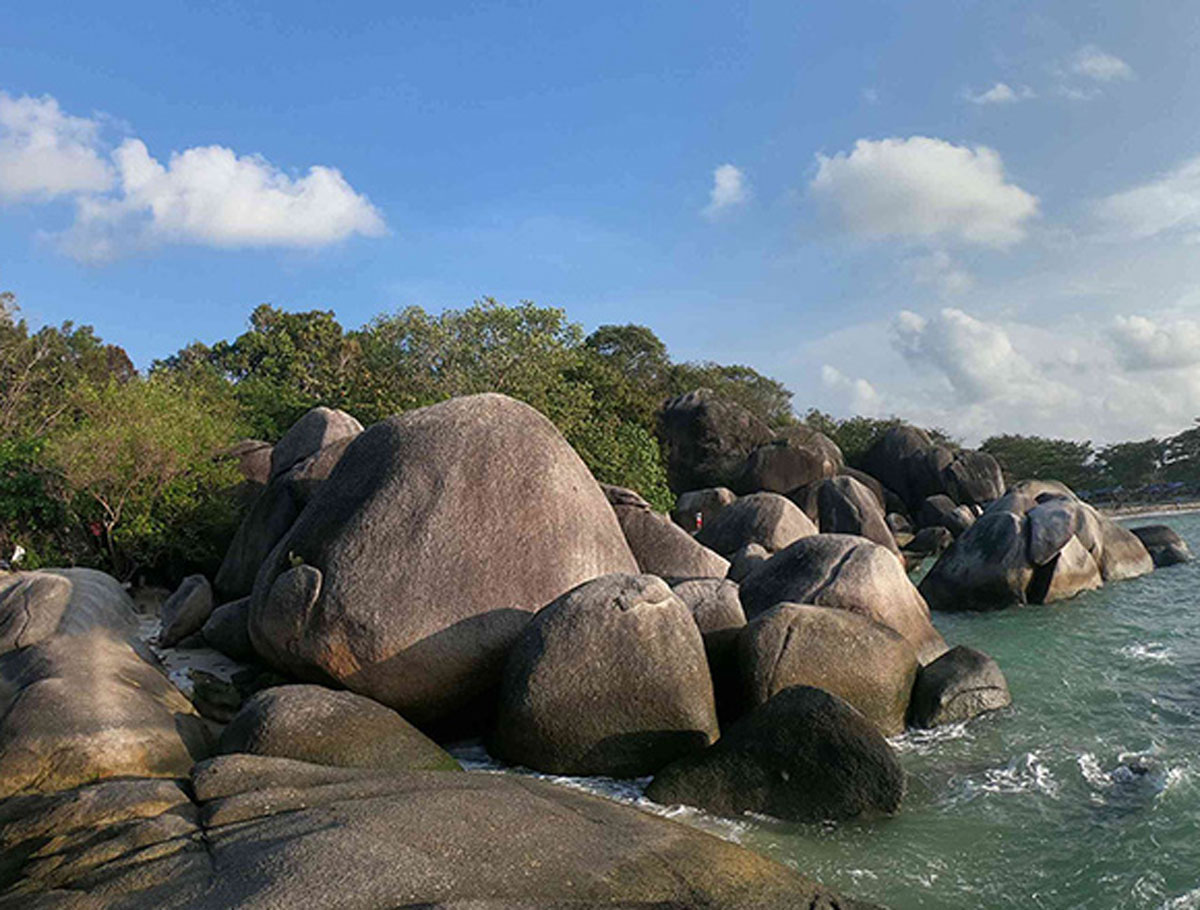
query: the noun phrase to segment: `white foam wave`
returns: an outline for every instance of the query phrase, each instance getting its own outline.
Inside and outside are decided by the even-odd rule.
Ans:
[[[1159,642],[1148,642],[1146,643],[1135,643],[1122,648],[1118,651],[1121,655],[1129,659],[1165,663],[1171,663],[1174,655],[1171,647]]]
[[[1000,794],[1031,793],[1039,793],[1056,798],[1061,787],[1049,768],[1036,753],[1030,752],[1011,760],[1004,768],[993,768],[984,772],[984,780],[977,786],[984,792]]]
[[[1197,888],[1172,898],[1161,904],[1159,910],[1200,910],[1200,887]]]
[[[898,752],[903,753],[928,754],[944,743],[955,740],[971,738],[967,721],[927,729],[910,728],[903,733],[888,739],[889,744]]]

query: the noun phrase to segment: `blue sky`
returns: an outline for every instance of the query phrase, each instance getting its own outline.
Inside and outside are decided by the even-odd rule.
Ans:
[[[632,320],[652,326],[676,357],[746,362],[787,382],[799,408],[900,415],[946,427],[970,440],[1005,430],[1108,440],[1178,432],[1200,413],[1200,6],[1176,2],[791,2],[287,4],[43,4],[0,16],[0,289],[13,290],[32,322],[88,321],[143,366],[191,341],[235,336],[255,304],[334,309],[347,327],[402,306],[463,307],[482,295],[560,306],[585,327]]]

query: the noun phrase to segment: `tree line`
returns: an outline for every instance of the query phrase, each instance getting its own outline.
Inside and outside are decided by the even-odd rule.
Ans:
[[[122,348],[99,338],[91,327],[67,323],[30,330],[11,294],[0,294],[0,559],[22,547],[24,567],[58,564],[93,565],[127,579],[137,575],[169,581],[193,571],[213,572],[247,504],[248,492],[229,450],[242,438],[276,441],[305,411],[319,404],[344,409],[367,425],[391,415],[463,394],[497,390],[527,402],[551,418],[600,481],[636,489],[660,510],[672,505],[656,423],[664,399],[703,386],[737,402],[776,429],[798,422],[787,387],[747,366],[674,361],[655,332],[641,325],[604,325],[587,335],[563,310],[527,302],[507,307],[488,297],[464,309],[432,314],[416,306],[378,317],[358,329],[343,328],[332,311],[289,312],[265,303],[251,313],[246,331],[233,339],[190,345],[138,372]],[[1198,479],[1200,426],[1168,438],[1093,447],[1090,443],[1012,435],[992,436],[981,447],[997,457],[1009,478],[1055,478],[1083,490]],[[832,437],[852,465],[898,418],[836,417],[811,409],[802,421]],[[959,442],[937,428],[927,429],[934,440],[954,448]]]

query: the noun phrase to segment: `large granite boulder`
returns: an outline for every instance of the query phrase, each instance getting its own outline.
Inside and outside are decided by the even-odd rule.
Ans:
[[[722,509],[734,502],[737,497],[732,491],[724,487],[716,487],[680,493],[670,516],[676,524],[690,534],[694,533],[710,523]]]
[[[977,521],[945,552],[922,581],[920,590],[934,609],[947,611],[990,610],[1030,603],[1045,603],[1065,599],[1095,588],[1107,581],[1133,577],[1153,570],[1153,561],[1137,537],[1076,497],[1066,486],[1052,481],[1026,481],[1013,486],[986,509]]]
[[[758,544],[771,553],[782,549],[797,540],[817,533],[817,527],[797,506],[784,496],[767,492],[741,497],[724,509],[695,536],[699,542],[724,556],[731,556],[749,544]]]
[[[270,481],[271,471],[272,444],[264,441],[255,439],[244,439],[220,453],[221,457],[236,461],[238,469],[245,481],[260,489]]]
[[[671,589],[690,610],[702,636],[713,685],[718,716],[722,721],[741,712],[743,703],[737,657],[738,635],[747,624],[738,593],[738,584],[728,579],[697,578],[674,583]]]
[[[943,527],[950,531],[956,538],[966,531],[976,521],[976,516],[969,507],[957,504],[946,494],[936,494],[926,498],[922,501],[916,514],[918,526],[922,528],[935,527]]]
[[[223,730],[217,750],[222,753],[244,753],[294,759],[316,764],[398,771],[415,770],[461,770],[457,762],[436,744],[393,711],[363,696],[313,685],[285,685],[266,689],[251,697]]]
[[[767,561],[772,554],[765,549],[760,543],[748,543],[730,556],[730,567],[727,576],[730,580],[739,583],[745,579]]]
[[[276,667],[308,681],[332,680],[393,708],[418,726],[445,720],[495,691],[508,651],[534,612],[584,581],[611,572],[636,572],[637,566],[610,505],[583,462],[543,414],[504,395],[486,394],[454,399],[384,420],[357,437],[258,573],[252,598],[249,629],[256,651]]]
[[[641,572],[666,578],[725,577],[729,567],[728,560],[697,542],[694,538],[665,516],[655,512],[647,502],[634,492],[617,487],[602,485],[620,524],[623,533]]]
[[[718,734],[713,692],[702,636],[689,608],[658,577],[613,574],[582,584],[543,609],[526,627],[508,657],[490,751],[507,761],[550,773],[626,777],[652,773],[682,755],[705,748]]]
[[[826,480],[820,485],[818,493],[818,506],[819,526],[822,533],[848,534],[864,537],[884,547],[900,559],[900,553],[894,536],[886,521],[881,505],[870,489],[853,477],[844,475]]]
[[[164,602],[161,612],[161,626],[158,637],[159,643],[164,647],[170,647],[201,630],[214,608],[213,592],[210,583],[203,575],[198,574],[186,577],[173,594]]]
[[[1148,551],[1156,567],[1164,567],[1190,561],[1191,555],[1188,545],[1178,533],[1166,525],[1151,525],[1131,529]]]
[[[174,781],[127,780],[102,783],[61,794],[10,801],[0,807],[0,851],[5,857],[0,906],[4,910],[229,910],[428,908],[519,910],[604,907],[810,910],[815,907],[866,910],[866,905],[849,900],[760,855],[692,828],[616,803],[528,777],[422,771],[395,773],[366,769],[325,767],[279,758],[230,754],[196,765],[189,787]]]
[[[996,459],[988,453],[974,450],[963,450],[956,453],[953,459],[942,472],[947,494],[956,502],[962,505],[985,505],[1001,496],[1005,489],[1002,471]]]
[[[817,482],[835,475],[842,467],[841,453],[833,442],[817,431],[796,428],[790,436],[776,439],[753,450],[731,484],[733,491],[739,495],[766,491],[784,494],[795,488]]]
[[[645,794],[658,803],[691,805],[726,816],[752,812],[794,821],[817,822],[892,813],[898,809],[904,792],[904,775],[889,745],[872,723],[845,701],[818,688],[798,686],[783,690],[728,729],[719,741],[702,752],[682,759],[657,774]]]
[[[836,534],[821,534],[802,539],[776,554],[741,583],[739,593],[747,618],[751,620],[780,603],[808,604],[846,610],[862,615],[891,628],[906,638],[922,663],[928,663],[946,650],[945,642],[931,624],[928,607],[893,554],[879,545],[860,537]]]
[[[92,781],[125,776],[184,777],[194,761],[207,756],[212,749],[204,723],[190,703],[134,644],[101,627],[76,634],[60,634],[0,655],[0,799],[19,793],[43,793],[74,787]]]
[[[279,541],[290,529],[296,518],[332,471],[355,436],[348,435],[336,439],[328,445],[298,462],[273,479],[254,501],[231,541],[214,581],[215,590],[224,598],[235,599],[249,595],[259,569]]]
[[[997,663],[987,655],[974,649],[960,645],[947,652],[935,661],[920,669],[912,694],[910,709],[910,721],[914,726],[926,728],[965,721],[986,712],[999,709],[1012,703],[1006,680]]]
[[[916,512],[925,498],[941,494],[949,496],[956,505],[985,505],[1003,494],[1004,484],[1001,470],[994,457],[987,453],[969,450],[954,450],[936,443],[923,430],[907,425],[899,425],[889,430],[874,443],[863,456],[862,468],[898,494],[911,512]]]
[[[766,703],[779,692],[793,686],[814,686],[840,697],[864,714],[886,737],[903,732],[911,694],[919,666],[915,651],[905,638],[891,628],[847,610],[785,603],[768,610],[749,623],[739,638],[739,661],[749,708]]]
[[[352,416],[342,411],[321,406],[312,409],[302,416],[275,445],[271,454],[271,480],[279,477],[299,463],[309,458],[328,446],[341,440],[352,439],[363,431],[362,425]]]
[[[667,400],[659,416],[659,437],[664,443],[668,481],[673,491],[686,491],[709,487],[730,486],[753,450],[770,442],[774,435],[768,426],[751,412],[736,402],[721,398],[709,389],[702,388]]]

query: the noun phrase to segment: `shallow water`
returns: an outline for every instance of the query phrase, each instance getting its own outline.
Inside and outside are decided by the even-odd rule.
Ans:
[[[1200,561],[1160,570],[1059,604],[964,616],[936,614],[934,620],[950,644],[969,644],[994,656],[1006,673],[1014,699],[1013,707],[966,724],[924,734],[910,733],[894,740],[909,779],[906,800],[898,816],[873,822],[810,826],[750,817],[727,819],[653,805],[640,794],[647,781],[557,780],[685,820],[764,853],[855,897],[877,900],[896,910],[911,908],[1141,908],[1200,909],[1200,601]],[[1200,555],[1200,513],[1128,519],[1126,525],[1161,523],[1174,527]],[[497,768],[478,750],[459,754],[477,769]]]
[[[874,823],[817,827],[759,823],[741,836],[743,842],[853,895],[881,900],[893,908],[1200,908],[1200,597],[1200,563],[1190,563],[1110,586],[1058,604],[971,615],[935,614],[935,623],[951,644],[968,644],[993,655],[1007,674],[1014,707],[964,725],[923,735],[911,733],[896,740],[910,784],[899,816]],[[1126,525],[1170,524],[1200,553],[1200,513],[1126,520]]]

